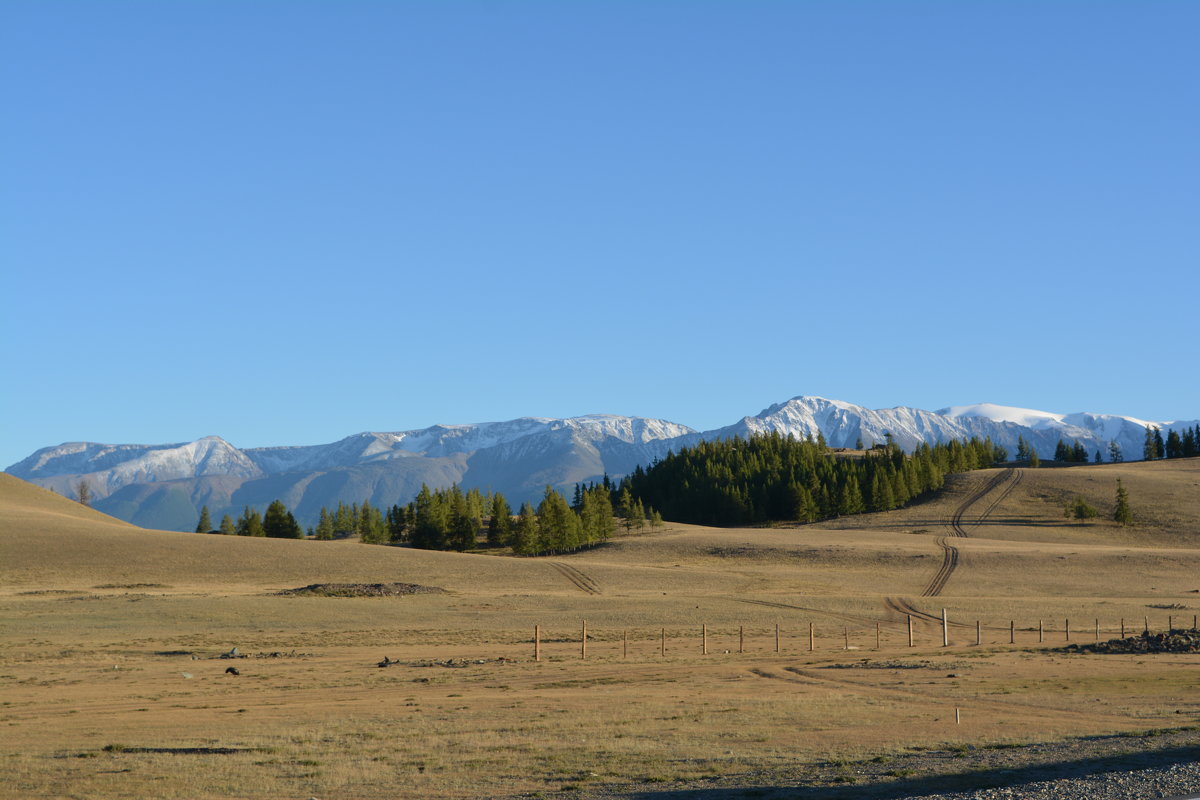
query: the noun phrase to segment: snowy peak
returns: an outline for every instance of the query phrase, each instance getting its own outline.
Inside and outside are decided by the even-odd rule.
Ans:
[[[208,436],[191,442],[160,445],[113,445],[85,442],[74,442],[41,449],[6,471],[29,481],[67,475],[87,476],[94,494],[104,496],[125,485],[213,475],[231,475],[239,477],[255,477],[263,473],[243,452],[216,436]]]
[[[1062,423],[1065,415],[1015,407],[1005,406],[989,403],[980,403],[972,405],[956,406],[941,409],[936,413],[954,419],[969,417],[981,418],[999,422],[1008,422],[1030,428],[1043,428]]]

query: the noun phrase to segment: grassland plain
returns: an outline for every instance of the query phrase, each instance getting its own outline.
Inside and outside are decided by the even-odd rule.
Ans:
[[[1058,652],[1069,634],[1073,643],[1149,627],[1190,627],[1200,606],[1200,464],[1195,460],[1019,471],[965,509],[955,537],[954,516],[996,473],[956,475],[936,498],[912,508],[803,526],[731,530],[672,525],[571,556],[532,559],[426,552],[345,542],[294,542],[150,531],[134,528],[3,474],[0,480],[0,797],[495,797],[544,794],[682,796],[710,785],[761,793],[781,789],[831,793],[852,785],[857,796],[935,781],[998,780],[981,754],[1033,762],[1069,742],[1103,743],[1107,752],[1200,746],[1200,655],[1087,655]],[[1139,522],[1133,527],[1065,521],[1062,505],[1078,493],[1106,512],[1119,476],[1129,490]],[[440,587],[445,593],[381,597],[280,596],[279,591],[312,584],[386,582]],[[937,596],[921,595],[946,558],[942,540],[953,541],[958,559]],[[948,609],[950,645],[942,647],[941,608]],[[533,626],[541,627],[541,661],[533,660]],[[590,633],[584,659],[580,639],[585,619]],[[914,646],[908,646],[908,609],[913,613]],[[218,658],[235,646],[244,659]]]

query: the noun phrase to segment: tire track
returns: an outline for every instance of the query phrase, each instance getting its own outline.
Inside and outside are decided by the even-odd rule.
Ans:
[[[560,562],[547,562],[564,577],[583,592],[592,595],[599,595],[602,593],[598,585],[594,580],[578,569],[570,565]]]
[[[941,624],[941,617],[921,610],[904,598],[885,598],[885,605],[888,609],[903,615],[911,616],[916,621]],[[948,620],[949,627],[973,629],[973,624]]]
[[[937,572],[924,589],[922,593],[922,597],[933,597],[938,595],[945,587],[957,566],[959,559],[959,552],[958,548],[950,544],[947,537],[937,537],[935,542],[943,551],[943,561]]]
[[[878,622],[886,622],[878,618],[843,613],[785,603],[737,597],[726,597],[726,599],[738,602],[774,608],[804,611],[853,622],[873,625]]]
[[[968,534],[963,524],[963,518],[972,507],[997,488],[1007,483],[1005,488],[976,519],[972,527],[978,527],[1021,481],[1023,475],[1019,470],[1010,467],[989,479],[985,484],[970,495],[958,506],[952,515],[950,522],[954,537],[967,538]],[[958,565],[960,556],[959,549],[949,542],[951,537],[940,536],[934,541],[943,550],[943,563],[922,592],[922,597],[936,597],[943,591]]]

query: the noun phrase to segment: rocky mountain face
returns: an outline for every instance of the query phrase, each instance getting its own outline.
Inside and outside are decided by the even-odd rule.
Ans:
[[[315,520],[320,508],[367,499],[376,507],[408,502],[425,483],[432,487],[462,486],[501,491],[514,502],[537,498],[547,484],[567,491],[577,482],[598,480],[606,473],[616,478],[699,440],[773,432],[799,437],[823,435],[831,447],[853,447],[860,438],[865,446],[884,441],[889,433],[902,448],[971,436],[988,437],[1014,454],[1021,435],[1046,459],[1051,458],[1059,438],[1108,455],[1108,441],[1117,441],[1128,461],[1141,458],[1145,425],[1157,425],[1164,431],[1194,426],[1196,420],[1153,424],[1128,417],[1093,414],[1059,414],[985,404],[945,408],[935,412],[903,407],[875,410],[825,398],[800,396],[720,429],[701,433],[686,426],[662,420],[596,414],[568,419],[523,418],[506,422],[445,426],[393,433],[360,433],[326,445],[239,449],[216,436],[170,445],[109,445],[76,442],[41,449],[6,471],[72,497],[80,480],[87,480],[97,509],[147,528],[193,530],[200,506],[207,505],[216,523],[225,512],[236,518],[246,505],[264,509],[274,498],[282,499],[305,524]]]

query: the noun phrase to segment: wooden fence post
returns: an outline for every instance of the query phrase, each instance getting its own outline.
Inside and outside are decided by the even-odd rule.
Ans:
[[[587,624],[585,619],[582,623],[581,644],[581,658],[586,659],[587,653]]]
[[[1039,619],[1038,624],[1038,629],[1039,643],[1044,643],[1044,632],[1043,621]]]
[[[981,645],[981,626],[980,621],[977,620],[976,625],[976,644],[977,646]]]
[[[708,654],[708,640],[707,627],[706,623],[702,623],[702,652],[703,656]]]
[[[1015,644],[1015,621],[1010,619],[1010,644]]]
[[[1120,624],[1120,636],[1122,639],[1126,638],[1126,634],[1125,619],[1121,617]]]
[[[1100,628],[1099,621],[1100,620],[1096,619],[1095,624],[1095,641],[1099,642],[1100,638]]]
[[[1065,637],[1065,641],[1070,641],[1070,635],[1069,618],[1065,619],[1064,629]]]
[[[943,641],[943,646],[948,646],[948,625],[946,609],[942,607],[942,619]]]
[[[627,630],[622,630],[623,658],[628,658],[628,647]]]
[[[1148,624],[1148,616],[1144,618],[1144,632],[1147,636],[1148,635],[1150,631]]]
[[[909,648],[914,646],[913,635],[913,624],[912,615],[908,613],[907,618],[907,624],[908,644]]]
[[[660,651],[660,655],[665,657],[666,647],[665,648],[666,643],[665,628],[661,629]]]
[[[880,649],[881,637],[880,624],[878,621],[876,624],[876,644],[875,649],[878,650]]]
[[[848,627],[844,625],[844,650],[849,650],[848,633]]]
[[[810,652],[814,650],[815,644],[814,625],[811,621],[809,627],[809,650]]]
[[[535,624],[534,639],[534,653],[535,661],[540,661],[540,626]]]
[[[780,652],[780,634],[779,625],[777,622],[775,625],[775,652],[778,653]]]
[[[738,653],[740,654],[744,652],[744,627],[739,625],[739,642]]]

